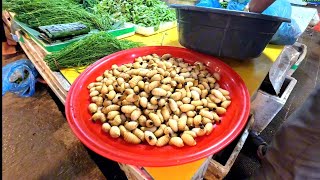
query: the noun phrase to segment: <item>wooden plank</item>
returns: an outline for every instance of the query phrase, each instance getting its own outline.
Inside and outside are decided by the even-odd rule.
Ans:
[[[7,11],[3,11],[2,14],[2,16],[4,31],[7,41],[7,44],[11,46],[16,46],[17,44],[17,43],[13,38],[11,34],[11,30],[12,18],[11,18],[9,13]],[[15,52],[15,47],[12,47],[14,50]]]
[[[4,11],[2,13],[2,19],[6,26],[7,24],[8,28],[9,26],[10,28],[12,23],[11,22],[12,18],[9,13],[10,12]]]

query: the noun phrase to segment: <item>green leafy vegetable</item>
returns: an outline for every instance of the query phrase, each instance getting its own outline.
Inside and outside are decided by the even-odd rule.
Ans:
[[[76,22],[80,22],[91,28],[91,29],[108,30],[112,29],[113,22],[107,14],[96,14],[90,13],[83,9],[81,5],[75,3],[69,0],[59,0],[55,1],[49,0],[7,0],[3,2],[4,9],[8,10],[17,14],[15,18],[20,21],[27,24],[32,28],[36,28],[42,26],[57,24],[63,24]]]
[[[132,48],[141,46],[143,44],[139,43],[125,40],[118,40],[105,32],[99,32],[88,36],[85,38],[68,46],[61,50],[48,55],[44,59],[52,70],[56,71],[62,68],[74,67],[78,67],[87,65],[91,64],[99,59],[103,57],[119,51]]]
[[[99,0],[83,0],[83,6],[87,11],[92,12],[94,11],[94,7],[101,1]]]
[[[155,26],[159,26],[161,22],[165,22],[172,21],[176,19],[175,11],[169,8],[165,3],[160,0],[103,0],[95,7],[95,11],[101,13],[108,13],[114,18],[122,20],[147,27]]]

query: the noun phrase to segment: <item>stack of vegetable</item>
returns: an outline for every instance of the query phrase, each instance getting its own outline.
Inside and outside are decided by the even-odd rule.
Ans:
[[[99,32],[87,36],[87,37],[79,41],[72,44],[57,52],[47,55],[44,60],[48,63],[48,66],[52,69],[50,70],[56,71],[62,68],[77,67],[89,65],[103,57],[119,51],[136,47],[140,46],[143,44],[125,40],[118,40],[105,32]]]
[[[56,24],[63,24],[76,22],[80,22],[91,28],[91,29],[108,30],[112,29],[112,25],[113,23],[109,16],[105,14],[95,14],[88,12],[80,5],[71,0],[60,0],[56,1],[48,0],[7,0],[3,2],[4,9],[13,12],[17,14],[15,18],[21,22],[26,24],[35,29],[41,26],[51,25]]]
[[[95,8],[96,12],[101,13],[105,13],[109,14],[114,18],[146,27],[159,26],[161,22],[168,22],[172,21],[176,19],[175,11],[169,8],[165,3],[160,0],[102,0]]]

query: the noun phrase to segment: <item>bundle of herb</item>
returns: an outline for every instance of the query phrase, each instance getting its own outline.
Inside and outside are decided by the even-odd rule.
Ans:
[[[27,24],[32,28],[36,28],[40,26],[43,26],[55,24],[63,24],[76,22],[80,22],[91,28],[91,29],[108,30],[112,29],[112,22],[109,16],[105,14],[94,14],[90,13],[83,9],[81,5],[75,3],[69,0],[61,0],[57,1],[47,0],[5,0],[4,3],[4,9],[13,12],[17,14],[15,18],[20,21]]]
[[[44,60],[46,61],[51,70],[56,71],[62,68],[75,67],[85,66],[91,64],[99,59],[103,57],[119,51],[132,48],[141,46],[143,44],[139,43],[125,40],[118,40],[105,32],[99,32],[90,35],[79,41],[72,44],[57,52],[47,55]]]
[[[70,1],[78,4],[82,4],[83,2],[83,0],[68,0]]]
[[[108,13],[114,18],[122,20],[147,27],[155,26],[155,27],[159,26],[161,22],[165,22],[172,21],[176,19],[175,11],[169,8],[165,3],[160,0],[102,0],[95,8],[97,12],[102,13]]]
[[[101,1],[99,0],[83,0],[83,5],[84,9],[85,9],[90,12],[94,12],[94,7]]]

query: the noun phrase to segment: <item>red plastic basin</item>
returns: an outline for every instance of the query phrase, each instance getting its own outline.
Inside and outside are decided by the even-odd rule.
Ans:
[[[76,80],[72,85],[68,94],[65,106],[67,119],[71,128],[76,135],[88,148],[105,157],[118,162],[128,164],[140,166],[170,166],[183,164],[201,159],[218,152],[234,140],[242,130],[246,124],[249,115],[250,105],[250,99],[248,91],[243,81],[237,73],[233,71],[230,67],[216,58],[198,53],[194,51],[182,48],[163,46],[155,46],[151,47],[144,47],[126,50],[112,54],[101,59],[86,69]],[[186,145],[182,148],[178,148],[173,146],[156,147],[145,144],[133,145],[125,142],[122,138],[114,139],[101,131],[101,123],[94,123],[89,120],[91,116],[87,108],[90,102],[89,97],[89,91],[86,86],[95,80],[97,76],[102,75],[105,70],[110,69],[113,64],[119,65],[133,62],[135,57],[146,55],[156,53],[159,55],[169,53],[176,57],[184,58],[186,62],[193,63],[191,62],[200,61],[206,64],[211,72],[219,71],[221,75],[220,83],[221,87],[228,90],[232,99],[232,104],[228,107],[227,112],[222,118],[221,124],[217,125],[213,132],[208,136],[196,137],[197,145],[192,147]]]

